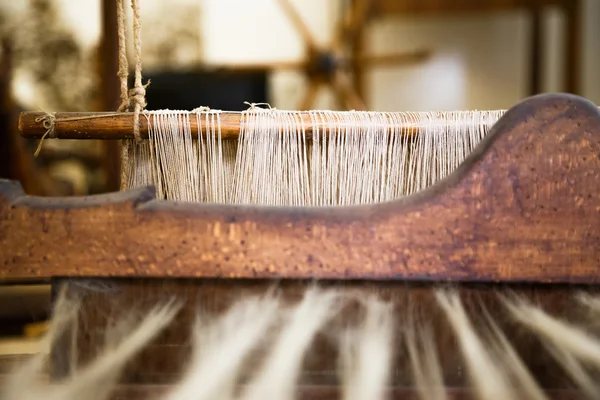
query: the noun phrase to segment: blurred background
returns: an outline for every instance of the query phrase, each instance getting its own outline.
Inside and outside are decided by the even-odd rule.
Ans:
[[[596,66],[600,60],[600,50],[595,38],[600,37],[600,0],[141,0],[144,78],[153,81],[148,89],[148,109],[191,109],[204,105],[218,109],[241,110],[247,102],[267,102],[280,109],[364,109],[384,111],[483,109],[506,109],[530,94],[553,91],[568,91],[600,103],[600,80]],[[0,141],[0,176],[21,181],[27,193],[41,195],[80,195],[118,190],[118,150],[113,142],[46,141],[39,157],[32,157],[37,141],[20,141],[15,130],[19,110],[72,111],[111,111],[118,107],[116,0],[0,0],[0,88],[2,97]],[[128,33],[131,44],[131,11],[128,6]],[[133,65],[131,47],[128,56]]]
[[[153,81],[147,90],[148,109],[191,109],[201,106],[231,110],[245,109],[244,102],[267,102],[280,109],[364,109],[382,111],[400,111],[478,109],[506,109],[531,94],[561,91],[582,95],[600,104],[600,45],[600,0],[141,0],[144,78]],[[118,190],[119,166],[117,143],[88,141],[46,141],[38,158],[32,157],[38,141],[23,141],[15,128],[20,110],[68,111],[112,111],[118,107],[116,0],[0,0],[0,177],[19,180],[27,193],[44,196],[84,195]],[[48,287],[23,291],[2,288],[0,302],[2,334],[7,337],[37,335],[36,321],[44,321]],[[16,351],[13,342],[0,342],[0,352]],[[128,33],[131,41],[131,13],[129,9]],[[129,49],[130,66],[134,63]]]

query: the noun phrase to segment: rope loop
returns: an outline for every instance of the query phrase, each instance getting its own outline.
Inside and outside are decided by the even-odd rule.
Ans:
[[[42,148],[43,143],[46,138],[55,138],[55,126],[56,118],[55,113],[44,113],[46,114],[35,119],[36,124],[41,122],[46,131],[42,137],[34,154],[34,157],[38,157],[39,154]]]

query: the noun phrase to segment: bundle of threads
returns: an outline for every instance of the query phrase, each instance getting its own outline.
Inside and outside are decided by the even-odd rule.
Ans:
[[[156,187],[158,198],[190,202],[276,206],[344,206],[387,202],[423,190],[451,174],[478,145],[505,111],[412,112],[394,113],[356,111],[287,111],[253,106],[240,114],[240,130],[237,139],[222,139],[220,119],[222,111],[203,108],[191,111],[166,110],[144,111],[142,115],[148,122],[148,140],[126,140],[126,155],[123,159],[125,171],[122,187],[127,189],[151,185]],[[203,129],[193,138],[190,126],[192,119]],[[306,129],[307,114],[312,128]]]

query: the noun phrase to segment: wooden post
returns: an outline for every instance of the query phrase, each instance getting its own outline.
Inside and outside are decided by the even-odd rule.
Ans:
[[[533,7],[529,9],[530,21],[530,62],[529,69],[530,73],[529,88],[529,95],[535,95],[541,93],[543,89],[543,79],[544,75],[543,60],[543,44],[544,42],[543,15],[541,7]]]
[[[99,64],[100,84],[99,88],[101,93],[100,109],[105,111],[117,109],[119,104],[119,81],[117,76],[118,64],[118,40],[116,22],[116,4],[114,0],[99,0],[102,2],[101,19],[102,32],[101,36]],[[105,152],[103,164],[107,175],[107,191],[115,191],[120,189],[120,142],[108,141],[104,143]]]
[[[582,20],[581,15],[582,9],[580,0],[565,0],[563,6],[565,13],[565,27],[566,31],[565,38],[565,50],[563,58],[564,62],[564,90],[569,93],[576,94],[580,94],[580,75],[582,72],[581,66],[582,50]]]

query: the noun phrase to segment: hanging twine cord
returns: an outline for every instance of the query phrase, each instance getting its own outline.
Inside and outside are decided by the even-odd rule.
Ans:
[[[150,84],[150,80],[146,85],[142,84],[141,29],[141,20],[138,0],[131,0],[131,7],[133,11],[133,31],[135,62],[135,70],[134,87],[128,91],[128,68],[125,25],[126,17],[124,10],[124,2],[127,0],[117,0],[117,17],[119,45],[119,63],[118,76],[120,80],[121,94],[121,103],[118,109],[119,113],[128,110],[134,112],[133,123],[133,134],[137,144],[141,141],[139,122],[140,113],[147,105],[145,97],[146,93],[146,87]],[[130,174],[127,167],[130,154],[129,153],[132,148],[132,143],[123,140],[121,148],[121,190],[127,188]]]
[[[126,15],[124,9],[124,4],[126,0],[116,0],[117,6],[117,22],[119,54],[119,65],[117,74],[120,80],[120,86],[121,92],[120,96],[121,102],[117,112],[134,111],[133,135],[136,141],[141,141],[139,125],[139,118],[140,114],[145,108],[147,104],[145,96],[147,86],[151,83],[142,84],[141,28],[142,27],[138,0],[131,0],[131,6],[133,10],[133,27],[135,58],[135,77],[134,86],[130,91],[128,88],[128,68],[125,21],[126,21]],[[38,156],[42,148],[45,138],[55,138],[56,126],[56,122],[69,121],[108,117],[113,115],[77,117],[62,119],[57,119],[54,113],[47,113],[35,120],[36,124],[41,122],[46,131],[42,137],[34,154],[34,158]]]
[[[119,49],[118,59],[119,65],[117,74],[120,80],[120,89],[121,93],[120,95],[121,103],[118,110],[123,111],[129,108],[128,83],[127,81],[128,77],[128,64],[126,42],[126,34],[125,21],[126,17],[124,9],[124,0],[116,0],[117,10],[117,21],[118,43],[118,51]]]
[[[128,91],[127,78],[128,80],[128,68],[125,24],[126,16],[124,10],[124,0],[117,0],[117,13],[119,48],[119,66],[118,75],[120,79],[121,95],[121,104],[118,111],[123,111],[128,110],[134,112],[133,134],[138,143],[141,139],[139,129],[139,119],[140,113],[147,105],[145,96],[147,86],[151,83],[142,84],[142,52],[141,31],[142,25],[138,0],[131,0],[131,7],[133,11],[133,33],[135,60],[135,66],[134,87]]]

